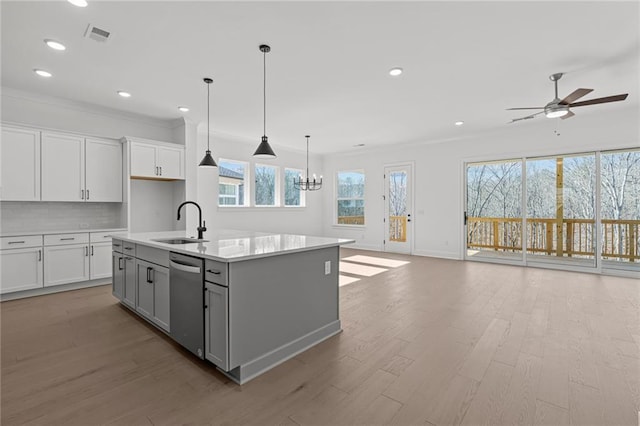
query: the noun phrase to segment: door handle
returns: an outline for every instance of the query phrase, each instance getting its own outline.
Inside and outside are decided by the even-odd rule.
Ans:
[[[193,273],[199,274],[201,270],[200,267],[187,265],[170,260],[170,267],[184,272]]]
[[[466,210],[464,213],[464,224],[466,227],[468,220],[468,218]]]
[[[407,222],[411,222],[411,214],[408,214],[407,217]]]

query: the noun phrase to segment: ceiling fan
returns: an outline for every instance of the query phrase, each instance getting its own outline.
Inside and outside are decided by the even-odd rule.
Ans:
[[[562,100],[558,98],[558,80],[562,77],[564,73],[556,73],[549,76],[549,79],[554,82],[555,90],[555,98],[543,107],[533,107],[509,108],[506,110],[521,110],[538,109],[543,110],[524,117],[513,119],[510,123],[522,120],[527,120],[544,113],[547,118],[557,118],[566,119],[575,115],[570,108],[625,100],[629,94],[623,94],[593,99],[580,102],[574,102],[594,90],[582,88],[577,89]]]

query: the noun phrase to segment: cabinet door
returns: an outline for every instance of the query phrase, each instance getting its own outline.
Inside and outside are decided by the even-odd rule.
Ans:
[[[131,308],[135,310],[136,304],[136,271],[135,258],[124,255],[124,269],[125,267],[124,276],[124,291],[122,301]]]
[[[112,261],[111,257],[112,247],[110,242],[104,243],[92,244],[90,247],[90,279],[106,278],[112,276],[112,269],[111,265]]]
[[[89,280],[89,245],[84,244],[80,245],[51,246],[44,248],[44,287],[76,282]]]
[[[134,177],[157,177],[159,174],[159,169],[156,168],[156,146],[132,142],[130,151],[131,155],[130,164],[130,175]]]
[[[112,294],[121,301],[124,293],[124,259],[123,255],[119,253],[114,251],[111,256],[112,262]]]
[[[42,184],[42,201],[84,201],[84,139],[78,136],[48,133],[42,132],[42,154],[41,158],[42,166],[41,172]]]
[[[153,313],[153,322],[163,329],[168,332],[170,331],[170,300],[169,277],[169,268],[154,265],[153,268],[154,294]]]
[[[1,272],[0,287],[0,293],[6,293],[43,287],[43,275],[42,248],[26,248],[24,249],[4,250],[0,251],[0,268]]]
[[[10,128],[3,127],[0,142],[0,199],[7,201],[40,201],[40,132],[36,131]]]
[[[105,140],[87,138],[85,144],[85,156],[86,176],[85,178],[86,200],[90,202],[122,202],[122,145],[119,141]]]
[[[164,178],[179,179],[184,179],[184,149],[180,148],[171,148],[162,146],[158,146],[157,156],[158,160],[156,164],[160,167],[159,171],[160,177]]]
[[[228,288],[206,282],[205,309],[205,358],[213,363],[225,371],[229,371],[228,356]]]
[[[145,317],[151,320],[153,317],[154,289],[154,265],[145,261],[137,260],[136,265],[137,286],[136,311]]]

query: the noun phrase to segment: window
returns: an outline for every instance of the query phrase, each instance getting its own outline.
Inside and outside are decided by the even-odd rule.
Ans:
[[[246,192],[246,173],[248,169],[246,163],[236,161],[220,159],[218,164],[219,180],[219,206],[245,206],[247,201],[245,196]]]
[[[302,175],[302,171],[295,169],[290,169],[286,168],[284,176],[284,206],[305,206],[304,192],[299,189],[296,189],[294,185],[294,180],[298,178]]]
[[[277,167],[265,165],[255,164],[255,206],[275,206],[277,203],[277,195],[276,191],[277,185]]]
[[[337,196],[337,224],[344,225],[364,225],[364,208],[365,174],[361,171],[345,171],[337,173],[337,188],[336,192]]]

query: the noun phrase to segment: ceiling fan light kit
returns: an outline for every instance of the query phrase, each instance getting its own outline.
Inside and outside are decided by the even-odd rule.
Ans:
[[[556,73],[549,76],[549,79],[554,82],[555,98],[543,107],[530,107],[510,108],[507,110],[528,110],[534,109],[543,110],[520,118],[512,119],[510,123],[518,121],[530,119],[544,113],[547,118],[555,118],[568,119],[575,115],[569,108],[620,101],[627,99],[628,94],[623,94],[588,100],[586,101],[574,102],[593,91],[593,89],[579,88],[561,100],[558,96],[558,81],[565,74],[561,73]]]

